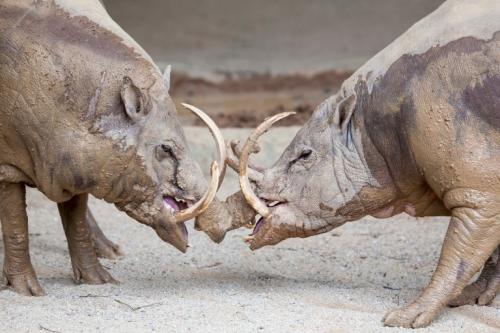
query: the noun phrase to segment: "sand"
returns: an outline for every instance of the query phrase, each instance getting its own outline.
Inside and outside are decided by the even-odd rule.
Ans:
[[[306,239],[290,239],[277,246],[250,252],[241,239],[248,231],[242,230],[229,234],[221,245],[213,244],[204,234],[194,231],[190,222],[190,241],[193,246],[185,256],[160,240],[152,230],[132,220],[111,205],[93,199],[90,204],[106,235],[121,245],[126,255],[118,261],[101,260],[120,284],[92,286],[74,285],[66,242],[55,204],[50,202],[36,190],[29,190],[28,197],[32,261],[47,295],[39,298],[23,297],[9,290],[0,291],[0,332],[293,332],[402,332],[407,330],[382,327],[381,318],[387,310],[406,304],[414,299],[428,282],[436,264],[447,224],[446,218],[417,219],[402,215],[386,220],[368,218],[348,224],[329,233]],[[500,301],[496,300],[491,307],[467,306],[447,310],[430,326],[417,332],[500,332]],[[260,159],[271,162],[288,142],[296,128],[278,129],[267,134]],[[207,171],[213,144],[206,129],[188,128],[194,152]],[[222,198],[236,188],[234,173],[230,171],[221,193]],[[248,131],[227,129],[223,133],[228,138],[243,137]]]

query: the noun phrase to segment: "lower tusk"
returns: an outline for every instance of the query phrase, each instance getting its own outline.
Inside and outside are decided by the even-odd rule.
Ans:
[[[202,198],[189,208],[180,211],[175,214],[174,217],[176,223],[181,223],[191,219],[202,213],[202,212],[206,210],[215,197],[218,188],[220,171],[219,170],[217,162],[213,160],[211,167],[211,180],[207,191]]]
[[[253,241],[255,237],[256,236],[250,236],[252,235],[243,237],[244,242],[248,242],[246,243]]]
[[[209,116],[200,109],[192,105],[186,103],[182,103],[183,106],[192,112],[207,125],[212,135],[215,140],[217,145],[218,159],[218,164],[220,168],[219,177],[219,182],[218,187],[219,189],[224,179],[226,168],[227,152],[225,142],[221,132],[217,125],[213,121]]]
[[[296,112],[284,112],[271,117],[267,119],[252,132],[246,141],[241,152],[239,164],[239,177],[241,190],[247,201],[252,207],[256,211],[264,218],[268,218],[270,214],[270,210],[265,203],[261,201],[253,191],[249,182],[248,169],[248,161],[250,155],[258,145],[257,144],[258,138],[263,134],[276,122],[295,113]]]

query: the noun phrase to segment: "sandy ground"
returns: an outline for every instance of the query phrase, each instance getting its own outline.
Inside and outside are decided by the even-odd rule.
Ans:
[[[22,297],[9,290],[0,291],[0,332],[226,332],[401,332],[406,330],[384,328],[380,321],[386,310],[409,303],[427,283],[435,267],[447,223],[444,218],[415,219],[403,215],[387,220],[364,219],[344,226],[326,234],[306,239],[291,239],[274,247],[250,252],[240,238],[248,232],[242,230],[228,234],[225,241],[218,246],[210,242],[204,234],[193,231],[190,223],[191,250],[185,256],[160,241],[152,230],[133,221],[110,205],[94,200],[90,203],[106,234],[122,246],[127,256],[115,262],[103,259],[103,263],[122,284],[94,286],[73,284],[67,246],[55,204],[51,203],[35,190],[29,190],[28,197],[32,261],[48,296],[37,298]],[[496,300],[491,307],[468,306],[447,310],[429,327],[418,332],[500,332],[500,301]],[[288,142],[296,128],[278,128],[267,135],[259,159],[271,162]],[[194,152],[207,170],[213,145],[206,129],[187,128]],[[230,171],[220,197],[225,197],[236,188],[234,174]],[[248,131],[227,129],[224,134],[228,138],[243,137]]]

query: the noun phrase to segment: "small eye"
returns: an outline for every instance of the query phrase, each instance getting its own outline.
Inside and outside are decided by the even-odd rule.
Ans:
[[[299,155],[288,164],[289,166],[290,167],[296,163],[300,161],[308,161],[311,156],[312,156],[313,150],[309,148],[303,148]]]
[[[306,159],[311,156],[312,152],[312,150],[310,149],[304,149],[299,156],[298,159]]]
[[[166,158],[170,158],[174,157],[174,155],[172,147],[166,144],[161,144],[156,147],[156,155],[157,159],[161,161],[162,160]]]
[[[171,153],[172,151],[171,147],[167,145],[163,144],[160,146],[163,151],[163,152],[167,153]]]

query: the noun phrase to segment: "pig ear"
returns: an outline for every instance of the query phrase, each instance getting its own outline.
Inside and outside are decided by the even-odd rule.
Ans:
[[[341,130],[343,132],[345,131],[355,109],[356,101],[356,95],[354,93],[342,99],[338,102],[332,118],[332,123],[336,124]]]
[[[125,111],[129,118],[135,121],[139,120],[141,118],[145,115],[145,111],[143,105],[143,100],[142,95],[139,88],[135,85],[129,77],[124,77],[122,86],[121,91],[121,98],[125,107]]]
[[[170,90],[171,66],[172,65],[168,65],[165,69],[165,70],[163,74],[163,82],[168,92]]]

